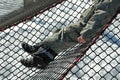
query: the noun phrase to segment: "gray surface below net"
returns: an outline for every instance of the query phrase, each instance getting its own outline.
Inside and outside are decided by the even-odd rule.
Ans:
[[[23,0],[0,0],[0,19],[5,15],[10,13],[11,12],[20,8],[23,7]]]

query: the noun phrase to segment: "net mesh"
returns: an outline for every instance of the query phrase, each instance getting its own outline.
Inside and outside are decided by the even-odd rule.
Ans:
[[[92,6],[92,1],[90,0],[66,0],[60,4],[42,13],[35,16],[30,20],[22,22],[17,25],[13,26],[10,28],[0,32],[0,79],[3,80],[29,80],[27,79],[36,80],[56,80],[61,79],[61,77],[65,80],[92,80],[96,80],[100,79],[103,80],[119,80],[120,78],[120,55],[119,57],[120,52],[117,51],[120,51],[120,14],[118,14],[116,18],[112,21],[111,25],[109,26],[89,49],[83,57],[75,64],[74,65],[72,69],[70,68],[71,66],[77,58],[75,58],[80,56],[80,52],[76,53],[75,53],[71,50],[80,45],[74,46],[74,47],[62,52],[57,56],[53,62],[51,62],[45,70],[33,68],[28,68],[22,65],[20,62],[21,57],[29,57],[28,53],[27,53],[22,50],[21,43],[23,42],[27,42],[27,43],[32,45],[39,42],[43,41],[48,36],[52,35],[52,31],[55,29],[58,29],[66,26],[79,20],[80,17],[83,12],[88,8]],[[86,50],[84,46],[81,46],[82,50]],[[67,74],[66,73],[65,75],[66,71],[70,71]]]
[[[114,19],[110,25],[102,34],[96,41],[89,49],[86,53],[84,57],[82,57],[82,59],[78,62],[77,63],[73,69],[69,72],[65,78],[67,78],[64,80],[68,79],[73,80],[75,79],[76,80],[78,79],[83,80],[119,80],[120,78],[120,55],[119,57],[120,51],[119,53],[120,49],[120,32],[119,34],[120,28],[120,15],[119,13],[115,19]]]

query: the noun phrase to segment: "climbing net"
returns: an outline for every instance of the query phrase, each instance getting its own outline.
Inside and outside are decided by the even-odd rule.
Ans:
[[[60,79],[69,80],[99,80],[97,79],[104,80],[119,80],[120,78],[120,26],[120,14],[118,13],[114,19],[106,29],[97,37],[96,37],[95,41],[91,42],[88,48],[84,51],[84,55],[79,52],[80,53],[74,53],[73,54],[72,49],[69,49],[60,53],[55,59],[53,62],[51,62],[45,70],[33,68],[28,68],[22,65],[20,62],[21,57],[25,57],[27,56],[29,57],[28,53],[27,53],[22,50],[21,43],[23,42],[27,42],[27,43],[32,45],[34,44],[42,41],[47,37],[52,34],[52,30],[54,29],[58,29],[66,26],[79,20],[80,17],[83,12],[88,8],[92,6],[92,1],[90,0],[67,0],[45,11],[34,16],[32,19],[21,22],[20,23],[2,31],[0,31],[0,80],[29,80],[27,79],[36,80],[56,80]]]

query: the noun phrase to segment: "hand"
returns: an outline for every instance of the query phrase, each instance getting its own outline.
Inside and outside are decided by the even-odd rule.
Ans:
[[[85,43],[87,42],[82,38],[84,37],[80,36],[77,38],[77,41],[84,44]]]

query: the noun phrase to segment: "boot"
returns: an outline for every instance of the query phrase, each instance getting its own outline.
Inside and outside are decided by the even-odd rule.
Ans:
[[[20,61],[22,64],[23,65],[27,67],[33,67],[43,69],[48,65],[46,64],[45,63],[42,58],[38,57],[31,57],[29,58],[22,58]]]
[[[21,45],[24,51],[30,53],[34,53],[38,50],[40,46],[33,45],[33,46],[28,44],[24,42],[21,44]]]

